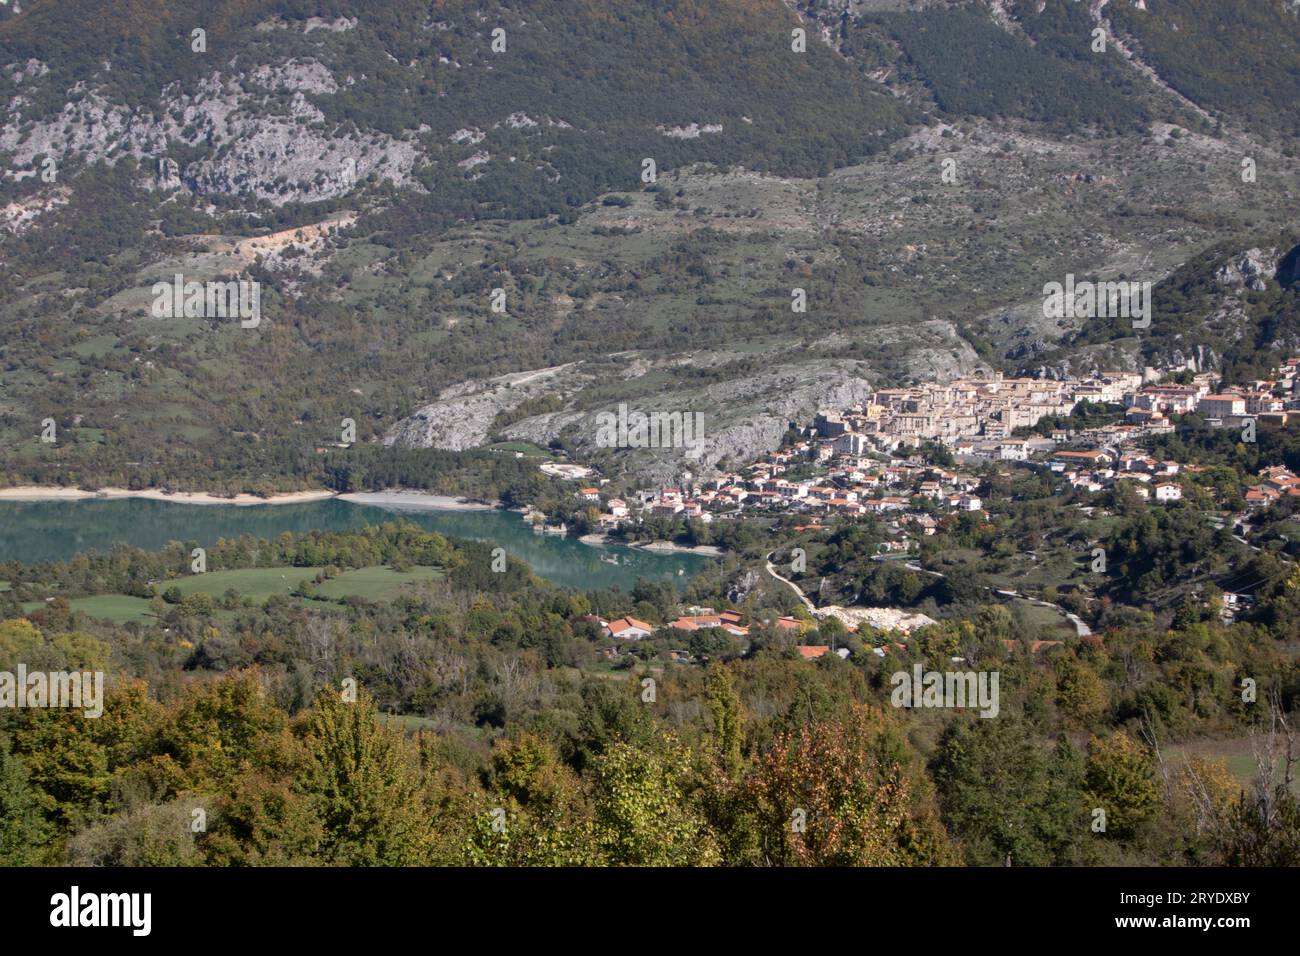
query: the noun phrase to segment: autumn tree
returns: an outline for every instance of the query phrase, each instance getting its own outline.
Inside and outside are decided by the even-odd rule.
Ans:
[[[1159,810],[1162,804],[1160,785],[1148,754],[1142,746],[1124,731],[1120,730],[1103,739],[1094,738],[1090,744],[1086,767],[1086,786],[1089,799],[1105,813],[1107,835],[1122,838],[1132,837],[1140,826],[1152,818]]]
[[[1086,662],[1063,655],[1055,663],[1057,690],[1056,706],[1071,723],[1078,726],[1087,727],[1105,712],[1108,702],[1105,685],[1094,670]]]
[[[854,705],[845,713],[810,723],[779,736],[769,751],[761,758],[753,784],[753,797],[759,808],[762,859],[777,865],[900,866],[905,865],[940,865],[954,861],[955,853],[929,794],[924,789],[913,766],[913,754],[884,711],[863,705]]]

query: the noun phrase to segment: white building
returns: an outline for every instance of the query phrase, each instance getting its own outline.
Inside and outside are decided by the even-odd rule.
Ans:
[[[999,460],[1018,461],[1026,461],[1029,455],[1027,443],[1025,439],[1008,438],[1001,441],[998,446],[998,456]]]
[[[1155,499],[1160,502],[1177,501],[1182,499],[1182,490],[1180,485],[1166,482],[1155,485]]]

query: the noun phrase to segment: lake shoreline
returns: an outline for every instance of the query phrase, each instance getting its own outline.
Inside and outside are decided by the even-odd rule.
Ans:
[[[200,507],[187,507],[161,500],[119,498],[28,501],[0,500],[0,561],[15,560],[26,566],[46,561],[67,561],[92,551],[105,556],[122,547],[157,553],[180,542],[190,547],[207,547],[248,537],[271,542],[284,535],[348,533],[390,522],[403,522],[451,539],[484,542],[531,566],[540,577],[577,590],[616,588],[629,592],[640,579],[681,582],[701,571],[709,560],[706,556],[609,545],[593,547],[569,536],[535,534],[516,512],[452,498],[408,494],[384,506],[330,497],[289,507],[218,507],[216,502]],[[379,501],[393,501],[387,494]]]
[[[455,511],[469,511],[500,510],[501,502],[489,503],[462,497],[455,497],[408,490],[388,490],[379,492],[355,492],[337,495],[337,499],[357,504],[393,508],[450,510]]]
[[[265,498],[243,493],[228,497],[205,492],[167,492],[157,488],[136,490],[117,488],[103,488],[96,491],[52,486],[29,486],[0,487],[0,501],[17,502],[36,502],[135,499],[153,500],[180,504],[245,506],[264,504],[293,504],[319,501],[337,497],[337,493],[327,490],[302,491],[274,495]]]
[[[138,499],[197,505],[229,505],[242,506],[299,504],[335,499],[363,505],[416,509],[463,510],[493,510],[501,503],[492,504],[469,499],[409,490],[397,490],[377,492],[357,492],[342,494],[325,489],[283,493],[264,497],[243,493],[228,497],[205,492],[167,492],[157,488],[136,490],[117,488],[104,488],[94,491],[53,486],[26,485],[0,488],[0,502],[39,502]]]
[[[582,543],[595,546],[623,547],[661,553],[676,553],[691,554],[708,557],[721,557],[723,553],[718,547],[710,545],[686,546],[662,540],[645,543],[625,541],[609,535],[593,533],[581,536],[578,540]]]

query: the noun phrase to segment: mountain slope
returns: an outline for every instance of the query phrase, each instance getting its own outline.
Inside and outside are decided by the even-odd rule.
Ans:
[[[421,435],[401,426],[452,388],[574,363],[581,380],[476,419],[473,437],[517,436],[589,447],[577,418],[624,401],[671,410],[694,402],[716,422],[719,457],[779,438],[781,419],[840,394],[833,377],[877,385],[957,374],[975,366],[1066,369],[1104,353],[1138,363],[1149,346],[1120,332],[1044,319],[1040,289],[1068,274],[1160,280],[1215,245],[1241,251],[1283,228],[1298,196],[1290,142],[1257,134],[1255,113],[1190,105],[1116,50],[1094,55],[1088,44],[1100,14],[1164,75],[1183,47],[1161,52],[1112,4],[792,2],[765,0],[470,3],[465,0],[255,0],[154,4],[33,1],[0,13],[0,480],[290,487],[321,482],[346,418],[369,455],[385,435]],[[159,319],[151,313],[152,287],[177,275],[201,281],[240,276],[260,283],[262,322],[255,330],[213,318]],[[1201,4],[1185,4],[1185,32],[1232,31]],[[37,440],[45,418],[59,424],[57,446]],[[1259,81],[1248,72],[1224,79],[1243,94]],[[809,30],[807,52],[791,51],[791,30]],[[1242,157],[1258,164],[1258,182],[1242,182]],[[791,308],[796,289],[807,294],[808,312]]]

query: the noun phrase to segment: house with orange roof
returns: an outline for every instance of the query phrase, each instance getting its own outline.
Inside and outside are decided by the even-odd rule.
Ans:
[[[1089,466],[1098,466],[1110,463],[1110,456],[1104,452],[1095,450],[1087,451],[1057,451],[1052,456],[1052,462],[1064,465]]]
[[[630,617],[625,617],[610,622],[606,629],[607,634],[613,638],[638,640],[650,636],[654,629],[649,623]]]
[[[739,616],[732,612],[725,612],[719,614],[690,615],[682,616],[665,626],[684,631],[692,631],[713,628],[719,628],[735,636],[748,636],[749,629],[739,624]]]
[[[1251,508],[1264,508],[1272,504],[1279,496],[1277,492],[1262,486],[1254,486],[1245,491],[1245,504]]]

